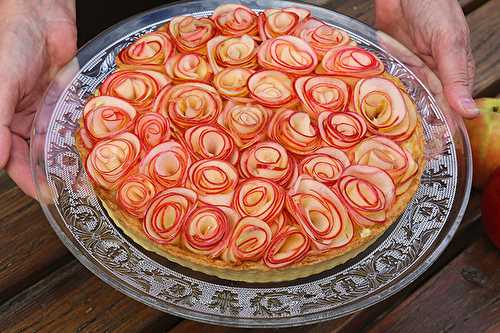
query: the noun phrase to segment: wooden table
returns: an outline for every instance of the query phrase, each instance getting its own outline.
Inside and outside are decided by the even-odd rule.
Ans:
[[[0,173],[0,332],[74,332],[133,332],[137,331],[173,333],[267,331],[271,330],[245,330],[205,325],[166,314],[150,308],[125,296],[104,283],[88,271],[67,251],[50,227],[37,202],[23,195],[4,173]],[[299,328],[274,330],[280,332],[402,332],[500,332],[500,252],[486,239],[479,221],[479,194],[474,192],[460,229],[443,255],[422,277],[405,289],[387,300],[368,309],[340,319]],[[477,80],[474,90],[476,96],[493,96],[500,93],[500,0],[460,0],[470,26],[472,35],[472,47],[477,64]],[[330,8],[373,24],[373,3],[369,0],[338,1],[334,0],[315,0],[316,4]]]

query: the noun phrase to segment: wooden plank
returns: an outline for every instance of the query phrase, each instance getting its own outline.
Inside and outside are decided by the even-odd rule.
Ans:
[[[500,252],[485,237],[481,237],[421,288],[403,302],[368,331],[372,333],[410,332],[481,332],[494,331],[494,327],[500,327]],[[426,317],[429,320],[421,320]]]
[[[498,49],[500,45],[500,14],[500,0],[491,0],[471,13],[467,18],[471,29],[471,40],[473,53],[476,64],[476,80],[474,88],[474,94],[481,96],[494,95],[500,92],[500,53]]]
[[[18,291],[35,282],[42,276],[46,275],[49,269],[54,265],[70,259],[69,253],[57,237],[49,225],[40,207],[36,201],[25,196],[3,172],[0,176],[0,253],[3,253],[0,257],[0,303]]]
[[[149,332],[165,330],[176,324],[180,320],[172,316],[166,316],[161,312],[148,307],[123,295],[105,284],[87,270],[78,262],[72,261],[7,302],[0,307],[0,332],[33,332],[37,331],[52,332],[121,332],[142,331]]]

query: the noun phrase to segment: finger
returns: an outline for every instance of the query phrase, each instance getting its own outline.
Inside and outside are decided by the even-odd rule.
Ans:
[[[19,94],[18,87],[14,81],[17,76],[13,76],[13,66],[15,64],[10,56],[8,51],[11,47],[11,39],[9,33],[2,33],[0,36],[0,116],[0,169],[4,169],[8,161],[11,148],[11,139],[10,126],[14,112],[16,107]],[[3,27],[1,25],[0,30],[1,31]]]
[[[439,44],[436,58],[438,73],[443,85],[444,92],[450,106],[454,111],[467,118],[471,118],[475,117],[479,114],[479,110],[472,97],[472,86],[470,68],[470,63],[467,40],[464,38],[463,40],[459,39],[449,42],[443,42]]]
[[[10,157],[6,167],[6,171],[11,178],[19,187],[23,192],[36,199],[36,191],[32,176],[31,167],[30,168],[29,148],[27,142],[17,135],[12,135]]]

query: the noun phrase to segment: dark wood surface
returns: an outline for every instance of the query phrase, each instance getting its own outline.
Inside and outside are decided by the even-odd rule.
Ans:
[[[0,332],[172,332],[179,333],[212,332],[266,332],[271,330],[246,330],[205,325],[165,314],[137,302],[116,291],[86,270],[65,248],[50,227],[37,203],[23,195],[4,173],[0,173]],[[365,310],[340,319],[299,328],[272,330],[274,332],[391,332],[500,332],[500,262],[499,253],[484,236],[479,220],[479,194],[474,192],[460,229],[448,248],[435,264],[421,277],[407,288],[383,302]],[[500,91],[500,0],[460,0],[470,26],[474,56],[477,64],[477,73],[474,91],[476,96],[498,95]],[[310,0],[315,3],[359,19],[369,24],[373,24],[373,3],[369,0]],[[121,14],[92,16],[80,7],[79,24],[81,41],[87,40],[104,27],[133,13],[133,6],[122,7]]]

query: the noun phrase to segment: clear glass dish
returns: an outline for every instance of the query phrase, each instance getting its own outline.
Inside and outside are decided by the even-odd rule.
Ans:
[[[386,69],[405,84],[417,105],[424,125],[426,168],[417,193],[397,222],[371,247],[345,264],[317,275],[289,282],[260,284],[227,281],[189,270],[148,252],[128,239],[112,222],[100,204],[88,180],[75,147],[73,136],[86,99],[113,70],[115,57],[119,50],[138,37],[177,15],[208,16],[212,10],[225,1],[198,0],[164,6],[135,16],[109,28],[78,51],[77,55],[57,76],[47,91],[36,117],[31,140],[32,167],[41,204],[52,226],[67,248],[90,270],[104,281],[125,294],[152,307],[182,317],[214,324],[248,327],[272,327],[304,325],[340,317],[368,307],[392,295],[412,282],[436,260],[452,238],[464,214],[470,191],[472,162],[469,143],[462,120],[455,116],[444,101],[439,80],[417,57],[389,37],[353,19],[335,12],[310,5],[270,0],[245,0],[240,2],[255,10],[276,7],[298,6],[307,8],[318,18],[348,32],[360,45],[376,53],[386,65]]]

